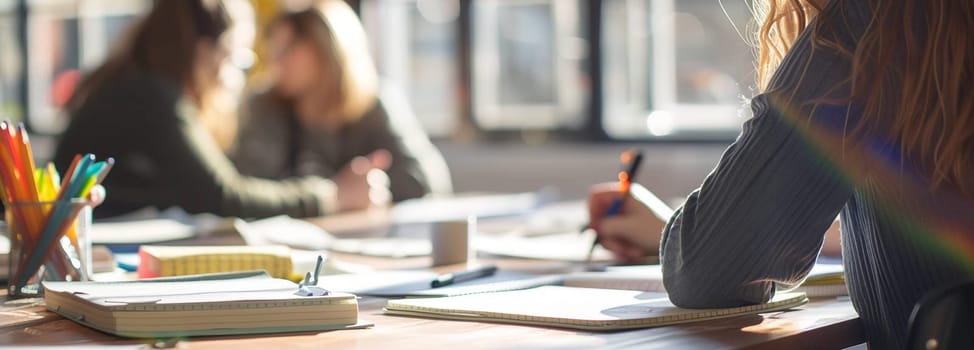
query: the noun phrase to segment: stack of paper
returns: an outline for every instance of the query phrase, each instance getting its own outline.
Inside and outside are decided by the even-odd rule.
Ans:
[[[235,229],[240,233],[247,245],[257,246],[264,245],[283,245],[294,248],[313,250],[322,250],[330,247],[335,239],[332,235],[319,227],[306,221],[292,218],[287,216],[278,216],[270,218],[249,222],[237,219],[234,223]]]
[[[514,235],[504,235],[500,236],[480,235],[476,238],[475,243],[477,251],[492,255],[499,256],[534,259],[582,262],[587,261],[589,252],[596,236],[590,231],[580,235],[577,231],[529,237]],[[592,261],[606,261],[612,259],[612,253],[598,245],[593,252]]]
[[[264,273],[260,273],[203,275],[176,279],[164,279],[129,282],[43,282],[45,290],[45,302],[48,309],[76,322],[102,331],[128,337],[174,337],[204,335],[245,334],[341,329],[368,326],[358,321],[358,303],[353,294],[336,293],[320,296],[297,296],[298,285],[286,280],[272,278]]]
[[[804,292],[810,297],[833,297],[837,296],[848,295],[848,289],[845,280],[843,265],[840,263],[835,264],[823,263],[817,263],[812,269],[806,279],[799,287],[794,290],[797,292]]]

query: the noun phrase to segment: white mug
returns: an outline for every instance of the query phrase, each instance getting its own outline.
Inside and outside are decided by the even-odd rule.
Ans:
[[[433,229],[431,235],[431,242],[432,250],[431,254],[433,266],[438,266],[465,263],[471,260],[473,253],[471,245],[474,233],[476,232],[476,217],[471,216],[464,220],[454,220],[438,222],[433,225]]]

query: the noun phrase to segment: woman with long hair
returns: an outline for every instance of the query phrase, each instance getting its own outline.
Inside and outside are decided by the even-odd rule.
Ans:
[[[628,259],[659,250],[669,297],[678,306],[694,308],[721,307],[766,302],[776,292],[800,284],[818,257],[826,229],[841,211],[843,259],[851,298],[861,318],[871,348],[905,348],[909,314],[923,294],[944,285],[974,279],[974,152],[974,43],[967,34],[974,28],[974,3],[969,1],[835,0],[827,1],[769,0],[758,2],[758,15],[763,21],[757,36],[760,93],[750,101],[753,116],[704,182],[667,221],[659,220],[639,198],[627,197],[620,216],[604,217],[605,210],[618,193],[598,185],[589,197],[593,225],[607,248]]]
[[[234,161],[242,173],[271,179],[300,175],[314,175],[331,177],[357,157],[384,158],[391,162],[386,172],[392,197],[396,201],[420,197],[433,193],[447,193],[451,191],[449,172],[438,150],[431,143],[403,98],[393,89],[380,83],[368,47],[364,30],[355,13],[342,0],[314,1],[311,6],[281,14],[267,27],[269,75],[267,80],[249,100],[244,108],[239,142]]]
[[[285,214],[297,217],[317,216],[342,210],[363,208],[372,204],[372,189],[365,175],[374,164],[343,169],[335,181],[313,176],[276,181],[241,176],[225,154],[231,145],[236,128],[232,114],[236,107],[234,101],[228,101],[219,77],[220,69],[227,57],[231,22],[221,0],[167,0],[154,2],[151,11],[134,25],[129,34],[102,65],[85,77],[67,105],[70,122],[58,145],[54,162],[65,169],[76,153],[91,153],[115,157],[118,163],[104,183],[111,194],[96,214],[100,216],[118,215],[144,207],[166,208],[176,206],[193,213],[207,212],[225,216],[262,217]]]

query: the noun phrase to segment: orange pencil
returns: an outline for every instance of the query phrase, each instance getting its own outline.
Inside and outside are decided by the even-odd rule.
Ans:
[[[17,131],[9,122],[5,122],[0,125],[0,129],[5,129],[3,135],[3,141],[10,152],[13,164],[12,170],[14,177],[15,192],[17,196],[16,201],[22,201],[37,202],[36,186],[34,184],[32,168],[26,168],[29,164],[25,158],[29,153],[24,150],[24,145],[19,136]],[[34,207],[28,207],[25,211],[27,215],[28,232],[33,235],[37,235],[43,223],[44,216],[43,212]]]
[[[21,172],[24,176],[27,193],[32,201],[37,202],[39,199],[37,191],[37,185],[34,180],[33,173],[36,168],[29,139],[23,124],[21,122],[16,130],[17,138],[21,159]]]
[[[13,200],[18,201],[25,200],[27,196],[24,192],[22,176],[20,174],[20,153],[12,137],[13,130],[9,126],[7,120],[0,123],[0,137],[5,153],[4,161],[7,166],[8,172],[12,175],[11,180],[12,181],[10,190],[14,197]]]
[[[33,181],[33,172],[31,171],[24,173],[23,156],[17,141],[16,131],[8,122],[4,121],[0,125],[0,139],[2,139],[4,148],[3,161],[7,164],[11,182],[9,190],[12,196],[11,202],[24,201],[36,201],[36,187],[29,186]],[[40,230],[44,214],[33,207],[24,207],[19,211],[24,215],[23,220],[26,225],[23,227],[32,238],[40,234]],[[29,183],[26,178],[30,179]]]

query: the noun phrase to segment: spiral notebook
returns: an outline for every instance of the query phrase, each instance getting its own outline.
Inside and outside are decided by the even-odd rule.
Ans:
[[[453,297],[391,300],[386,304],[385,313],[395,315],[473,321],[507,323],[598,331],[606,331],[654,327],[686,323],[788,309],[803,305],[808,300],[804,293],[780,293],[767,303],[730,308],[710,309],[685,309],[674,306],[665,293],[555,286],[544,286],[529,289],[495,293],[475,294]]]
[[[287,280],[273,278],[262,271],[241,273],[203,275],[125,282],[43,282],[46,308],[82,325],[121,336],[142,338],[314,331],[367,327],[369,323],[358,321],[358,303],[354,294],[334,293],[318,296],[297,296],[298,285]]]

